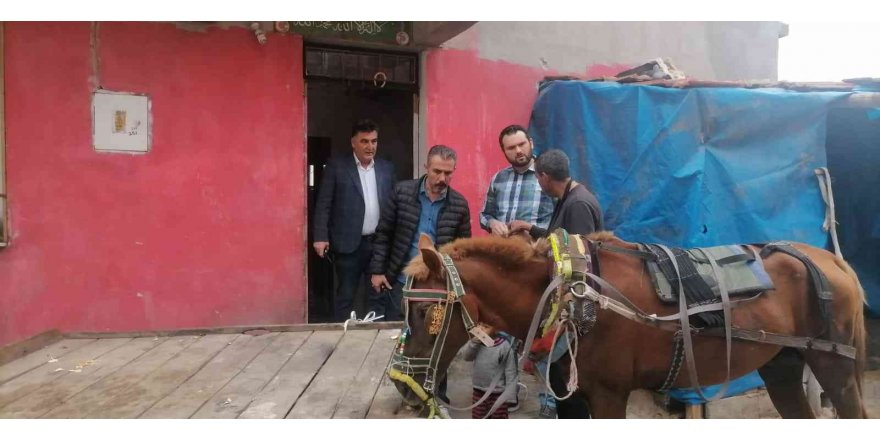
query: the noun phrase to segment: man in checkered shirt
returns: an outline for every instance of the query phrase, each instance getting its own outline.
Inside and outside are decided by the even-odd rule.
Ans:
[[[544,228],[548,227],[554,208],[554,200],[543,192],[539,186],[534,168],[533,143],[525,128],[519,125],[510,125],[502,130],[499,136],[499,144],[510,166],[499,171],[494,175],[490,183],[483,208],[480,214],[480,224],[483,229],[497,236],[507,236],[509,232],[509,224],[516,219]]]

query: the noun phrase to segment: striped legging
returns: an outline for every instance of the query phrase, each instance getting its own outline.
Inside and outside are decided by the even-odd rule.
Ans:
[[[494,404],[496,400],[501,394],[500,392],[492,393],[484,402],[472,409],[472,419],[480,419],[485,417]],[[487,418],[494,419],[509,419],[509,412],[508,410],[511,405],[511,402],[505,402],[491,415]],[[472,403],[475,403],[484,396],[484,391],[475,388],[473,390]]]

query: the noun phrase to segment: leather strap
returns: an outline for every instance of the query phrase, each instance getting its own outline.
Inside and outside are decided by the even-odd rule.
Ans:
[[[590,241],[589,243],[597,249],[610,251],[611,252],[632,255],[644,260],[652,261],[656,261],[657,257],[653,254],[649,252],[640,250],[634,250],[607,244],[601,241]]]
[[[849,345],[822,339],[807,337],[787,335],[783,335],[757,330],[743,329],[732,326],[731,333],[732,337],[743,340],[784,346],[798,349],[813,350],[834,353],[852,359],[856,359],[856,351],[855,347]],[[721,336],[721,328],[714,328],[712,329],[701,330],[697,333],[709,336]]]
[[[546,288],[540,299],[531,323],[527,335],[527,337],[523,346],[523,357],[522,355],[517,369],[522,370],[530,352],[541,318],[544,307],[550,294],[558,288],[564,280],[561,276],[556,276]]]

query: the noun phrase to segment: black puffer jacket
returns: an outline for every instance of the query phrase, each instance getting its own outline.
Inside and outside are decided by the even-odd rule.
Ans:
[[[392,195],[381,210],[381,219],[377,227],[369,273],[386,275],[391,284],[409,261],[404,261],[410,249],[411,242],[417,231],[421,210],[421,204],[419,200],[419,190],[424,183],[425,177],[418,179],[398,182],[395,186]],[[447,191],[447,198],[439,213],[437,227],[436,245],[441,245],[459,238],[466,238],[471,236],[470,216],[468,203],[462,195],[450,187]]]

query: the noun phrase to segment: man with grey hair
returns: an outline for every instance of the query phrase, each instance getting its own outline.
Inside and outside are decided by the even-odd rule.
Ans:
[[[371,281],[375,294],[383,297],[384,308],[373,310],[377,314],[384,314],[386,320],[398,321],[403,319],[401,306],[402,290],[405,279],[402,269],[418,252],[418,243],[421,232],[427,234],[438,246],[457,239],[471,236],[470,213],[467,201],[461,194],[450,187],[451,178],[456,166],[456,152],[445,145],[435,145],[429,150],[425,168],[426,174],[418,179],[398,182],[386,205],[382,207],[381,216],[373,245],[373,253],[369,268],[372,275]]]
[[[526,231],[534,238],[544,237],[555,229],[562,228],[573,234],[587,234],[604,229],[601,209],[597,198],[583,185],[570,178],[569,159],[563,151],[554,149],[544,152],[537,158],[535,166],[538,181],[543,191],[558,200],[553,212],[549,225],[546,229],[521,221],[512,221],[510,229],[511,234]]]
[[[471,237],[470,213],[468,204],[464,196],[450,187],[451,178],[456,166],[456,152],[445,145],[435,145],[429,151],[425,166],[426,174],[419,179],[397,182],[392,195],[383,207],[373,246],[373,253],[369,268],[372,274],[371,283],[376,294],[382,296],[385,310],[374,310],[377,314],[384,313],[386,321],[400,321],[404,319],[402,312],[402,289],[406,279],[402,269],[418,252],[419,234],[427,234],[438,246],[460,238]],[[438,383],[438,397],[448,405],[449,399],[446,393],[447,381],[445,375]]]

